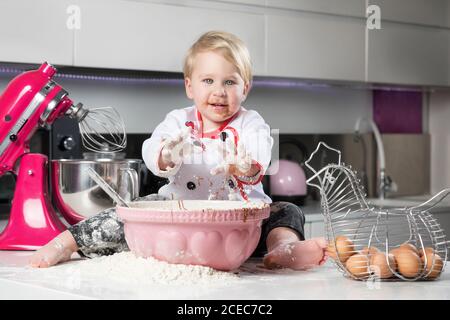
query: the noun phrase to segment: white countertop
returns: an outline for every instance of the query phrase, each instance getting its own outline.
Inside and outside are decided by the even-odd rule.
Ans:
[[[27,267],[28,258],[34,252],[20,251],[0,251],[0,299],[214,299],[250,299],[254,300],[267,299],[287,299],[291,300],[304,299],[392,299],[396,300],[411,299],[429,299],[450,300],[450,270],[445,270],[441,277],[436,281],[400,282],[370,282],[357,281],[344,277],[330,261],[323,266],[309,271],[278,270],[274,271],[264,269],[260,259],[249,259],[239,270],[238,279],[232,283],[208,286],[152,285],[135,287],[135,285],[116,282],[112,280],[106,281],[92,277],[84,277],[78,269],[83,260],[76,259],[61,265],[54,269],[44,271]],[[322,214],[316,214],[318,205],[314,204],[305,209],[307,221],[323,219]],[[0,232],[5,227],[6,221],[0,221]],[[74,259],[79,255],[74,254]]]
[[[375,300],[382,299],[402,300],[407,299],[435,299],[450,300],[450,271],[445,271],[439,279],[435,281],[403,282],[367,282],[357,281],[344,277],[334,266],[331,262],[327,262],[324,266],[308,271],[277,270],[273,271],[262,268],[260,259],[249,259],[239,270],[238,278],[231,283],[208,286],[153,285],[143,286],[126,285],[122,282],[104,281],[90,277],[83,277],[77,270],[78,265],[86,261],[79,259],[73,260],[59,266],[58,272],[47,269],[44,274],[42,270],[26,267],[27,261],[32,252],[18,251],[0,251],[0,299],[205,299],[209,300],[222,299],[248,299],[252,300],[269,299],[295,300],[302,299],[371,299]]]

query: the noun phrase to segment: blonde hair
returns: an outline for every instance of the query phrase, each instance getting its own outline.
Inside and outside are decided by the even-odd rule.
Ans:
[[[252,79],[252,65],[249,52],[244,42],[233,34],[221,31],[210,31],[205,33],[192,45],[188,51],[184,61],[183,73],[185,78],[190,77],[192,74],[195,57],[198,53],[208,51],[217,51],[221,53],[226,60],[235,65],[238,70],[239,75],[242,77],[245,83],[251,83]]]

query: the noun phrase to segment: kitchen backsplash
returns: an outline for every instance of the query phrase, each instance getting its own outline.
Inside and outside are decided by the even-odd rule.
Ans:
[[[331,133],[349,133],[353,130],[356,120],[360,117],[372,118],[372,91],[364,88],[338,87],[324,84],[318,85],[292,80],[263,81],[255,79],[252,90],[244,104],[246,108],[257,110],[272,128],[279,129],[284,133],[298,134]],[[56,81],[61,84],[75,102],[82,102],[87,108],[111,106],[115,108],[122,116],[128,133],[150,133],[164,118],[171,110],[191,106],[192,102],[186,96],[182,79],[170,79],[156,77],[140,82],[135,79],[121,79],[111,80],[107,77],[103,77],[99,80],[91,80],[87,77],[80,79],[75,79],[64,77],[56,77]],[[0,74],[0,93],[13,77]]]
[[[398,188],[397,192],[390,194],[390,197],[412,195],[418,195],[430,193],[430,136],[426,134],[419,135],[413,134],[382,134],[386,157],[386,172],[396,184]],[[304,155],[291,141],[297,141],[304,145],[308,156],[313,152],[319,142],[323,141],[342,152],[342,161],[350,165],[357,171],[362,184],[367,191],[368,197],[377,197],[377,189],[376,160],[377,154],[376,145],[371,133],[362,134],[361,140],[356,140],[354,134],[329,134],[325,135],[313,134],[309,135],[281,134],[279,138],[281,159],[288,158],[292,160],[298,160],[301,164],[306,160]],[[146,170],[141,176],[142,180],[140,194],[141,196],[157,192],[161,186],[165,184],[167,180],[153,175],[150,171]],[[150,134],[133,134],[128,134],[128,143],[125,151],[127,158],[141,159],[141,147],[144,140],[150,137]],[[44,130],[39,130],[31,142],[32,152],[42,152],[48,155],[49,145],[49,133]],[[319,200],[319,196],[313,188],[308,187],[308,199]],[[0,177],[0,182],[3,186],[7,183],[13,188],[13,181],[10,176]],[[263,181],[265,191],[270,194],[270,176],[266,176]],[[316,169],[326,164],[328,160],[322,159],[322,163],[318,163],[318,158],[311,163]],[[6,190],[2,190],[2,195],[12,197],[12,190]],[[304,167],[306,177],[311,177],[311,172]],[[3,207],[8,206],[4,198],[0,203]]]
[[[431,173],[430,156],[431,152],[430,147],[430,142],[431,138],[429,134],[383,134],[382,136],[386,157],[386,172],[398,186],[398,190],[393,195],[397,196],[416,195],[428,194],[431,193]]]
[[[386,164],[386,174],[391,177],[397,186],[397,192],[388,195],[393,197],[397,196],[416,195],[426,194],[430,192],[430,136],[426,134],[383,134],[382,137],[385,150]],[[360,141],[352,134],[331,134],[323,135],[313,134],[309,135],[281,134],[279,138],[280,146],[280,159],[289,157],[302,163],[306,160],[301,151],[293,144],[288,142],[293,140],[302,143],[306,148],[308,156],[313,152],[319,142],[323,141],[332,147],[339,149],[342,153],[342,161],[356,170],[363,186],[367,191],[368,197],[377,197],[377,153],[375,141],[371,133],[362,134]],[[141,146],[144,140],[148,138],[150,134],[131,134],[127,137],[129,142],[126,152],[127,157],[141,159]],[[165,179],[157,178],[149,172],[148,183],[143,186],[142,194],[157,192],[160,186],[165,183]],[[270,195],[269,175],[263,181],[265,191]],[[308,188],[309,197],[318,200],[318,196],[313,188]],[[317,168],[327,163],[317,163],[311,162]],[[306,176],[310,177],[311,173],[308,169],[304,168]]]

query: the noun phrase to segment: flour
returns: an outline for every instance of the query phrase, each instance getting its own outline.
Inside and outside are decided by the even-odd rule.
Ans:
[[[58,268],[69,268],[78,273],[83,277],[95,278],[101,280],[106,280],[124,282],[132,285],[145,286],[158,284],[167,285],[200,285],[204,286],[225,285],[231,282],[240,280],[237,275],[229,272],[218,271],[209,267],[192,265],[171,264],[152,258],[142,258],[136,257],[132,252],[122,252],[107,256],[65,264],[47,269],[50,271],[56,272]]]

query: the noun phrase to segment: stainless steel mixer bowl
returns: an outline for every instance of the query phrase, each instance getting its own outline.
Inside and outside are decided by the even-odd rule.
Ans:
[[[52,197],[58,210],[70,224],[74,224],[84,219],[92,216],[104,210],[115,206],[113,200],[92,180],[87,171],[88,168],[93,168],[125,201],[129,201],[133,200],[139,196],[140,176],[140,172],[142,165],[142,160],[134,159],[120,159],[74,160],[63,159],[59,160],[53,160],[51,164],[51,177]]]

